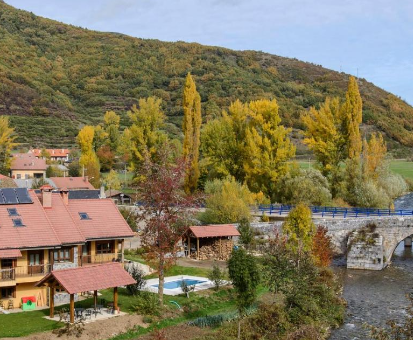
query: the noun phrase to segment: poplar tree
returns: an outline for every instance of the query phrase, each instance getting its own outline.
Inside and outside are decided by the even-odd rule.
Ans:
[[[184,141],[183,146],[183,156],[188,165],[188,168],[186,174],[184,186],[186,192],[191,193],[195,191],[197,187],[197,183],[200,175],[198,160],[199,162],[200,130],[202,121],[201,112],[201,99],[199,93],[197,92],[195,83],[190,73],[188,73],[185,83],[183,97],[184,120],[183,123]]]
[[[366,178],[371,178],[375,180],[379,177],[378,171],[382,165],[387,151],[386,143],[380,133],[373,133],[369,141],[365,139],[363,142],[363,171]]]
[[[110,147],[111,151],[116,151],[119,143],[119,131],[120,117],[113,111],[107,111],[104,116],[104,128],[107,134],[108,140],[108,144]]]
[[[0,174],[8,175],[9,170],[11,165],[11,152],[13,148],[18,144],[14,142],[16,137],[14,132],[14,128],[9,127],[9,121],[8,117],[4,116],[0,116]]]
[[[79,165],[85,169],[91,183],[94,187],[98,187],[100,184],[100,167],[99,160],[94,150],[93,144],[95,132],[95,128],[92,126],[84,126],[80,131],[77,137],[77,142],[80,148],[81,152],[81,156],[79,160]]]
[[[359,91],[357,83],[355,77],[351,76],[349,80],[348,88],[346,94],[346,100],[342,107],[343,121],[347,147],[347,154],[349,159],[354,160],[358,160],[361,154],[362,148],[362,142],[359,127],[362,121],[362,100]]]

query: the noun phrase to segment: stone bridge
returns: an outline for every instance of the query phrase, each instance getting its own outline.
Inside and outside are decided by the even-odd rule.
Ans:
[[[322,225],[328,229],[328,233],[331,237],[336,255],[347,255],[347,268],[380,270],[387,266],[390,262],[395,249],[400,242],[413,235],[413,216],[385,216],[387,217],[355,218],[344,218],[340,219],[324,218],[315,218],[313,222],[317,225]],[[253,227],[260,230],[265,234],[271,234],[275,228],[280,230],[283,222],[279,221],[272,223],[259,223],[253,224]],[[366,231],[363,237],[358,237],[360,231],[370,224],[374,224],[376,227],[374,231]]]

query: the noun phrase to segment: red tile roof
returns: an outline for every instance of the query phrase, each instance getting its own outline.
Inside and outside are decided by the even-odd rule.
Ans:
[[[0,180],[3,179],[10,179],[10,177],[0,174]]]
[[[86,239],[102,239],[128,237],[134,236],[134,234],[125,220],[112,200],[113,199],[73,199],[69,200],[68,209]],[[79,213],[88,213],[89,219],[80,220]]]
[[[2,249],[4,250],[0,250],[0,259],[21,258],[19,257],[22,257],[21,251],[18,249]]]
[[[70,150],[68,149],[46,149],[46,150],[50,155],[52,157],[67,157],[67,156],[70,152]],[[41,155],[42,149],[32,149],[28,152],[31,153],[37,157],[40,157]]]
[[[17,248],[50,247],[62,245],[47,216],[43,207],[34,191],[29,191],[29,194],[33,202],[33,204],[0,205],[0,249]],[[17,218],[20,218],[24,226],[18,227],[14,227],[13,220]],[[8,208],[16,208],[19,216],[9,216]]]
[[[53,271],[36,284],[36,286],[41,286],[46,282],[55,279],[69,294],[82,293],[80,292],[99,290],[122,286],[133,284],[136,282],[122,266],[120,263],[113,262],[115,263],[111,263],[96,265],[91,265],[83,267],[59,270]]]
[[[32,157],[28,156],[25,154],[20,154],[14,156],[12,161],[11,170],[39,170],[44,171],[47,169],[48,165],[47,165],[45,160]]]
[[[228,225],[219,225],[197,226],[191,226],[189,229],[197,238],[214,237],[240,236],[240,234],[237,229],[234,225],[226,224]]]
[[[83,177],[51,177],[50,179],[54,182],[57,188],[66,188],[67,190],[84,189],[91,189],[91,190],[95,189],[90,182]]]
[[[79,227],[72,217],[68,210],[68,209],[59,193],[52,193],[52,208],[44,209],[44,210],[56,233],[58,237],[62,244],[76,244],[85,242],[85,238],[82,234]]]

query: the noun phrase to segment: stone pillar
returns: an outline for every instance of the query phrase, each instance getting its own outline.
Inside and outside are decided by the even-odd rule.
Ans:
[[[404,241],[404,247],[412,247],[412,237],[407,237]]]

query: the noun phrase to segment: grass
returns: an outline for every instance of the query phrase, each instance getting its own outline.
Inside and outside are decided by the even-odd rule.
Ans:
[[[171,267],[165,272],[165,277],[169,276],[186,275],[196,276],[207,277],[210,271],[210,269],[205,268],[191,267],[187,267],[175,265]],[[156,273],[150,275],[148,275],[147,278],[154,278],[158,277]]]
[[[390,170],[395,173],[399,174],[405,178],[413,180],[413,162],[408,161],[404,160],[391,160],[390,163]],[[298,161],[299,167],[302,169],[308,169],[314,167],[314,161]]]

